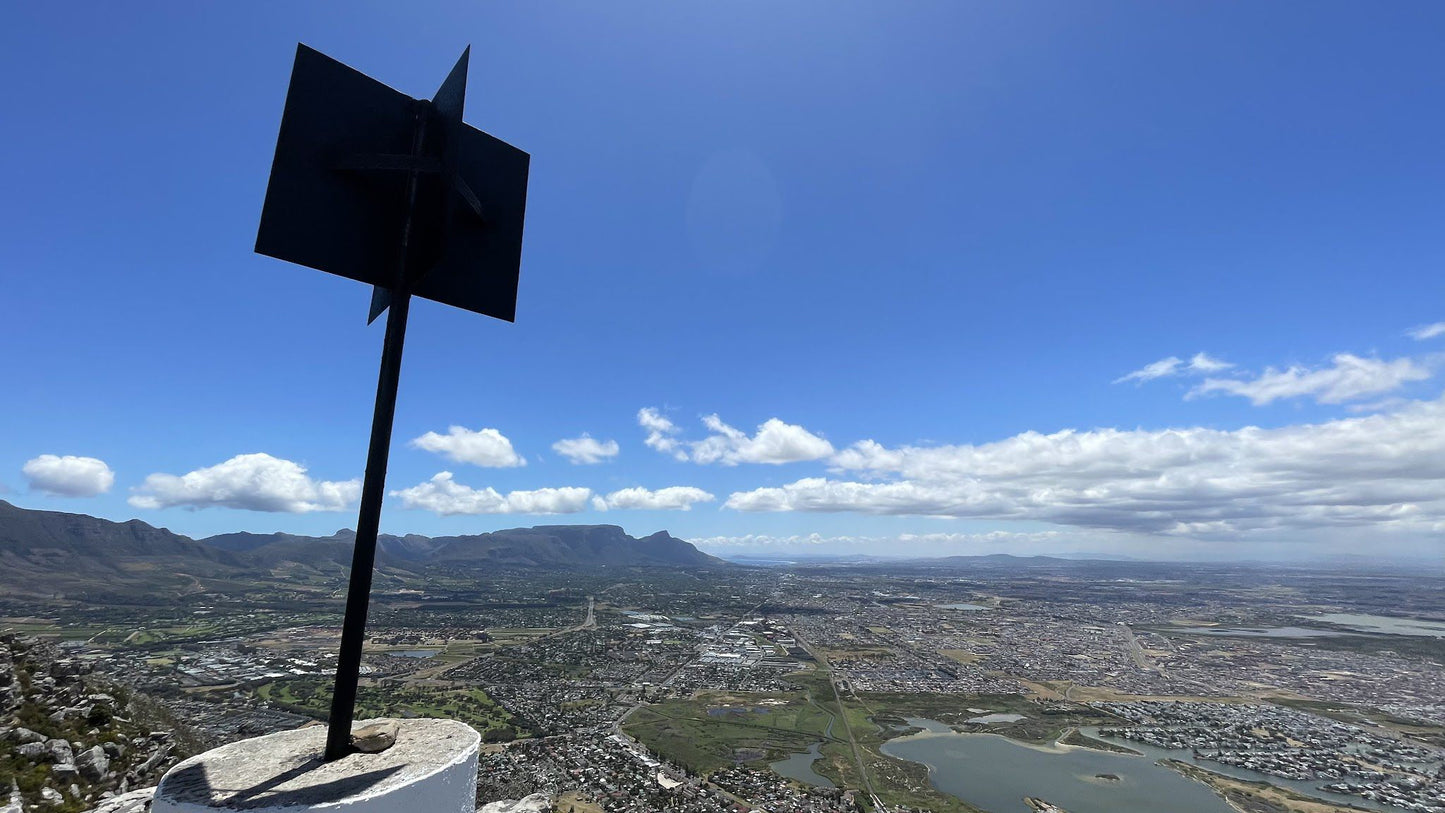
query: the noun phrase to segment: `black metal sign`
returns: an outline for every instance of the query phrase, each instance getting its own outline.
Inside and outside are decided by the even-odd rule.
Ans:
[[[529,162],[529,155],[462,122],[469,55],[468,48],[430,101],[412,98],[304,45],[298,45],[256,244],[259,253],[374,285],[369,322],[389,308],[325,757],[328,761],[348,754],[385,477],[410,297],[417,296],[508,321],[514,321]]]

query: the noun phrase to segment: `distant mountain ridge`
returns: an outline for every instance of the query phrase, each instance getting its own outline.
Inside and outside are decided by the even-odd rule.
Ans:
[[[197,540],[136,520],[116,522],[81,514],[23,509],[0,499],[0,573],[7,574],[0,587],[19,592],[74,592],[78,585],[128,587],[172,579],[221,579],[300,568],[324,575],[339,575],[350,562],[355,533],[347,528],[322,538],[290,534],[227,533]],[[431,566],[461,567],[482,566],[557,568],[616,566],[700,568],[730,565],[663,531],[637,539],[615,525],[549,525],[476,534],[440,537],[382,535],[378,540],[377,568],[421,573]]]
[[[662,531],[640,538],[630,536],[618,525],[550,525],[502,530],[478,534],[441,537],[378,535],[378,555],[394,565],[442,563],[451,564],[500,564],[518,567],[615,565],[622,566],[673,566],[692,567],[725,565],[725,561],[701,552],[694,545]],[[325,537],[310,537],[281,533],[271,534],[233,533],[204,538],[199,542],[217,549],[273,559],[302,545],[317,551],[343,547],[349,557],[355,534],[348,528]]]

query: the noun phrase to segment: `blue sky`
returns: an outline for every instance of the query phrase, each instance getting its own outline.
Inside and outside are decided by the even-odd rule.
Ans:
[[[196,536],[232,530],[323,532],[354,525],[382,328],[365,326],[365,286],[251,253],[295,44],[302,41],[414,96],[428,96],[466,44],[473,46],[467,120],[533,155],[517,323],[511,325],[421,301],[412,309],[383,530],[456,534],[543,523],[615,522],[638,534],[665,528],[717,551],[1051,552],[1081,550],[1191,557],[1291,557],[1361,551],[1438,556],[1445,514],[1445,413],[1439,373],[1444,321],[1445,78],[1438,69],[1445,9],[1434,3],[942,3],[178,4],[13,7],[0,36],[6,91],[0,234],[6,385],[0,408],[0,497],[24,506],[139,519]],[[575,465],[552,445],[586,433],[614,455]]]

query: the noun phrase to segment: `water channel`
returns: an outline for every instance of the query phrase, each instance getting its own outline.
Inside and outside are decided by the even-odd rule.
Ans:
[[[821,757],[820,747],[824,744],[820,741],[810,745],[807,751],[792,754],[788,758],[769,764],[773,771],[785,777],[818,787],[832,788],[837,787],[832,781],[813,770],[813,763]],[[832,739],[834,726],[837,721],[837,717],[829,713],[829,722],[823,736]]]
[[[782,776],[809,784],[818,787],[832,788],[836,785],[827,778],[815,772],[812,767],[814,762],[821,757],[820,749],[822,742],[814,742],[806,751],[793,754],[787,758],[770,764],[771,769]]]

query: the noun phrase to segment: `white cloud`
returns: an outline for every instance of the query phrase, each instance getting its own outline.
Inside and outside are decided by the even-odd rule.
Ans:
[[[455,482],[452,473],[443,471],[430,480],[407,489],[390,492],[391,496],[401,498],[403,508],[429,510],[442,515],[519,514],[556,514],[573,513],[585,510],[592,493],[590,489],[577,487],[545,488],[528,491],[513,491],[504,495],[491,488],[475,489]]]
[[[1295,365],[1283,370],[1268,368],[1255,379],[1208,378],[1191,391],[1190,397],[1218,392],[1249,398],[1254,405],[1266,405],[1276,400],[1310,396],[1320,403],[1335,404],[1364,397],[1390,392],[1410,382],[1424,380],[1430,377],[1431,371],[1413,359],[1405,358],[1388,361],[1342,353],[1333,357],[1331,366],[1313,369]]]
[[[27,461],[22,468],[22,473],[27,479],[32,490],[56,496],[75,497],[91,497],[109,491],[114,482],[114,473],[104,461],[96,458],[79,456],[44,454]]]
[[[715,496],[698,487],[665,487],[654,491],[639,487],[628,488],[612,492],[604,498],[594,498],[593,503],[599,510],[616,509],[661,510],[676,510],[689,511],[694,504],[715,501]]]
[[[1365,527],[1427,533],[1445,532],[1445,400],[1415,403],[1387,413],[1274,429],[1247,427],[1232,431],[1205,429],[1063,431],[1048,435],[1030,432],[985,445],[888,448],[867,440],[834,456],[835,473],[856,472],[862,479],[806,478],[787,485],[733,493],[724,507],[745,511],[847,512],[1042,521],[1064,526],[1202,538],[1231,538],[1258,532],[1289,535],[1312,529]]]
[[[1203,352],[1199,352],[1192,357],[1188,365],[1190,372],[1203,373],[1215,372],[1234,367],[1232,363],[1214,358]]]
[[[1187,373],[1194,374],[1204,374],[1232,368],[1233,364],[1210,356],[1204,352],[1198,352],[1187,362],[1175,356],[1166,357],[1116,379],[1113,383],[1121,383],[1129,381],[1145,382],[1165,377],[1171,377]]]
[[[1143,382],[1169,376],[1176,375],[1179,368],[1184,362],[1178,357],[1170,356],[1147,365],[1139,369],[1115,379],[1113,383],[1121,383],[1129,381],[1136,381]]]
[[[257,511],[296,513],[344,510],[359,498],[361,487],[360,480],[336,481],[319,481],[307,476],[305,466],[263,453],[237,455],[218,465],[193,471],[181,476],[160,473],[149,475],[128,502],[137,508],[156,509],[183,506],[193,508],[226,507]]]
[[[1407,331],[1408,335],[1412,338],[1418,341],[1428,340],[1445,334],[1445,322],[1438,322],[1432,324],[1420,326]]]
[[[656,408],[646,407],[638,411],[637,419],[640,426],[647,430],[648,434],[644,442],[648,447],[658,451],[671,454],[679,460],[687,460],[687,455],[679,446],[679,442],[675,436],[680,430],[673,422],[661,414]]]
[[[598,441],[584,432],[580,437],[560,440],[551,445],[554,451],[567,458],[574,464],[596,464],[617,456],[620,450],[619,445],[615,440]]]
[[[825,439],[797,425],[788,424],[776,418],[765,421],[752,436],[725,423],[715,414],[704,416],[702,422],[713,434],[700,441],[683,441],[678,438],[679,428],[652,408],[643,408],[638,415],[639,424],[650,432],[644,443],[654,449],[671,454],[678,460],[706,464],[718,463],[731,466],[741,463],[777,464],[824,459],[834,453],[834,447]]]
[[[755,435],[751,436],[724,423],[716,414],[703,417],[704,425],[715,434],[701,441],[691,444],[691,460],[699,464],[721,463],[726,466],[741,463],[778,464],[822,459],[834,453],[834,447],[826,440],[797,425],[788,424],[776,418],[769,419],[759,426]]]
[[[525,466],[526,460],[513,449],[511,441],[494,428],[486,428],[476,431],[454,425],[449,427],[448,434],[443,435],[430,431],[410,442],[413,447],[440,454],[455,462],[467,463],[481,467],[498,468]]]

